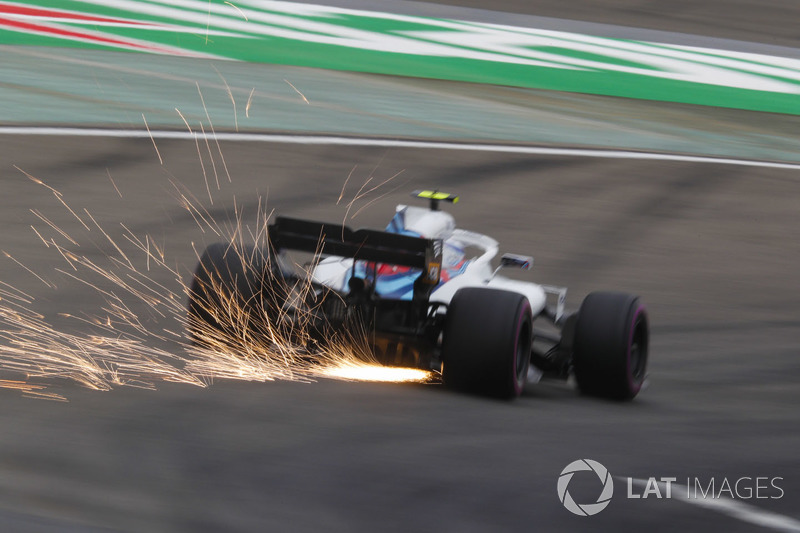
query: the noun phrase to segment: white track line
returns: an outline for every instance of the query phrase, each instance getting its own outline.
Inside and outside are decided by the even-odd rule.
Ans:
[[[766,161],[672,154],[655,152],[617,150],[607,149],[579,149],[484,143],[465,143],[441,141],[422,141],[339,136],[287,135],[264,133],[247,133],[217,132],[211,137],[221,141],[257,142],[318,145],[337,145],[472,151],[534,155],[548,155],[599,158],[706,163],[752,167],[800,170],[800,163],[786,163]],[[189,132],[168,130],[153,130],[149,132],[140,130],[88,128],[52,127],[0,127],[0,135],[29,135],[138,138],[194,140],[198,134]]]
[[[686,492],[687,486],[672,483],[672,499],[715,511],[748,523],[786,533],[800,533],[800,521],[793,518],[759,508],[741,501],[727,498],[684,498],[676,496]],[[632,478],[631,483],[643,487],[647,486],[648,480]],[[666,493],[667,487],[666,483],[658,482],[662,495]],[[628,479],[617,477],[621,479]]]

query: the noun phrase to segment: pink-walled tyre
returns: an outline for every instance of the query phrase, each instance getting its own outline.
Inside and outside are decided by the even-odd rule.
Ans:
[[[193,341],[197,344],[211,346],[222,344],[236,344],[246,335],[256,334],[260,324],[264,324],[263,288],[268,265],[266,253],[250,245],[238,248],[225,243],[217,243],[209,246],[204,252],[194,274],[189,293],[189,331]]]
[[[630,400],[640,392],[645,378],[648,357],[649,331],[647,312],[637,296],[618,292],[594,292],[587,296],[581,306],[576,324],[573,351],[574,374],[580,391],[585,394],[619,400]]]
[[[531,354],[532,332],[532,318],[530,304],[525,296],[509,291],[479,288],[464,288],[457,291],[448,307],[443,334],[442,358],[443,362],[443,380],[445,385],[461,391],[504,398],[514,398],[521,394],[526,380]]]

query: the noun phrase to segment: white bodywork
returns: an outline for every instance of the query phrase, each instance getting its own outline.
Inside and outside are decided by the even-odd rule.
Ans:
[[[432,239],[442,239],[444,245],[442,271],[461,265],[458,273],[442,283],[431,293],[430,302],[448,304],[458,289],[466,287],[480,287],[506,290],[524,295],[528,300],[534,317],[541,313],[546,304],[547,293],[559,295],[558,315],[561,313],[566,290],[511,279],[498,275],[491,263],[500,248],[497,241],[485,235],[456,228],[453,217],[449,213],[412,206],[398,205],[394,219],[387,229]],[[353,269],[353,258],[329,257],[322,260],[313,271],[313,280],[344,293]],[[463,255],[466,249],[479,249],[478,255],[470,258]],[[396,227],[398,220],[402,221],[402,228]]]

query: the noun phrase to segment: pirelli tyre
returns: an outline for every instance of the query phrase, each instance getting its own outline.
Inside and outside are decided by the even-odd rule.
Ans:
[[[200,345],[236,345],[266,334],[274,297],[269,289],[271,277],[270,263],[267,251],[250,245],[236,247],[226,243],[217,243],[209,246],[202,255],[193,277],[189,297],[189,331],[193,341]]]
[[[647,312],[637,296],[618,292],[593,292],[586,297],[580,308],[575,328],[573,355],[574,374],[580,391],[586,394],[618,400],[630,400],[640,392],[645,378],[648,357],[649,331]]]
[[[448,306],[442,340],[443,380],[446,385],[460,391],[513,399],[521,394],[526,380],[531,354],[532,332],[532,318],[530,304],[525,296],[509,291],[481,288],[462,288],[456,292]]]

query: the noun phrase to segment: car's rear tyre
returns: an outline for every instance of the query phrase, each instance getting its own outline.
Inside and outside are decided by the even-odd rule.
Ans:
[[[202,255],[194,275],[189,294],[189,333],[196,344],[208,346],[236,345],[264,331],[268,326],[267,306],[264,297],[264,288],[268,285],[269,269],[268,252],[250,245],[235,247],[226,243],[217,243],[209,246]]]
[[[574,374],[580,391],[586,394],[619,400],[630,400],[638,394],[645,379],[648,354],[649,337],[648,320],[646,309],[635,295],[615,292],[596,292],[588,295],[581,306],[576,323],[573,351]]]
[[[462,391],[512,399],[521,394],[526,380],[531,353],[532,331],[532,317],[530,303],[524,295],[508,291],[482,288],[464,288],[457,291],[448,306],[443,335],[442,357],[443,363],[443,380],[446,386]]]

